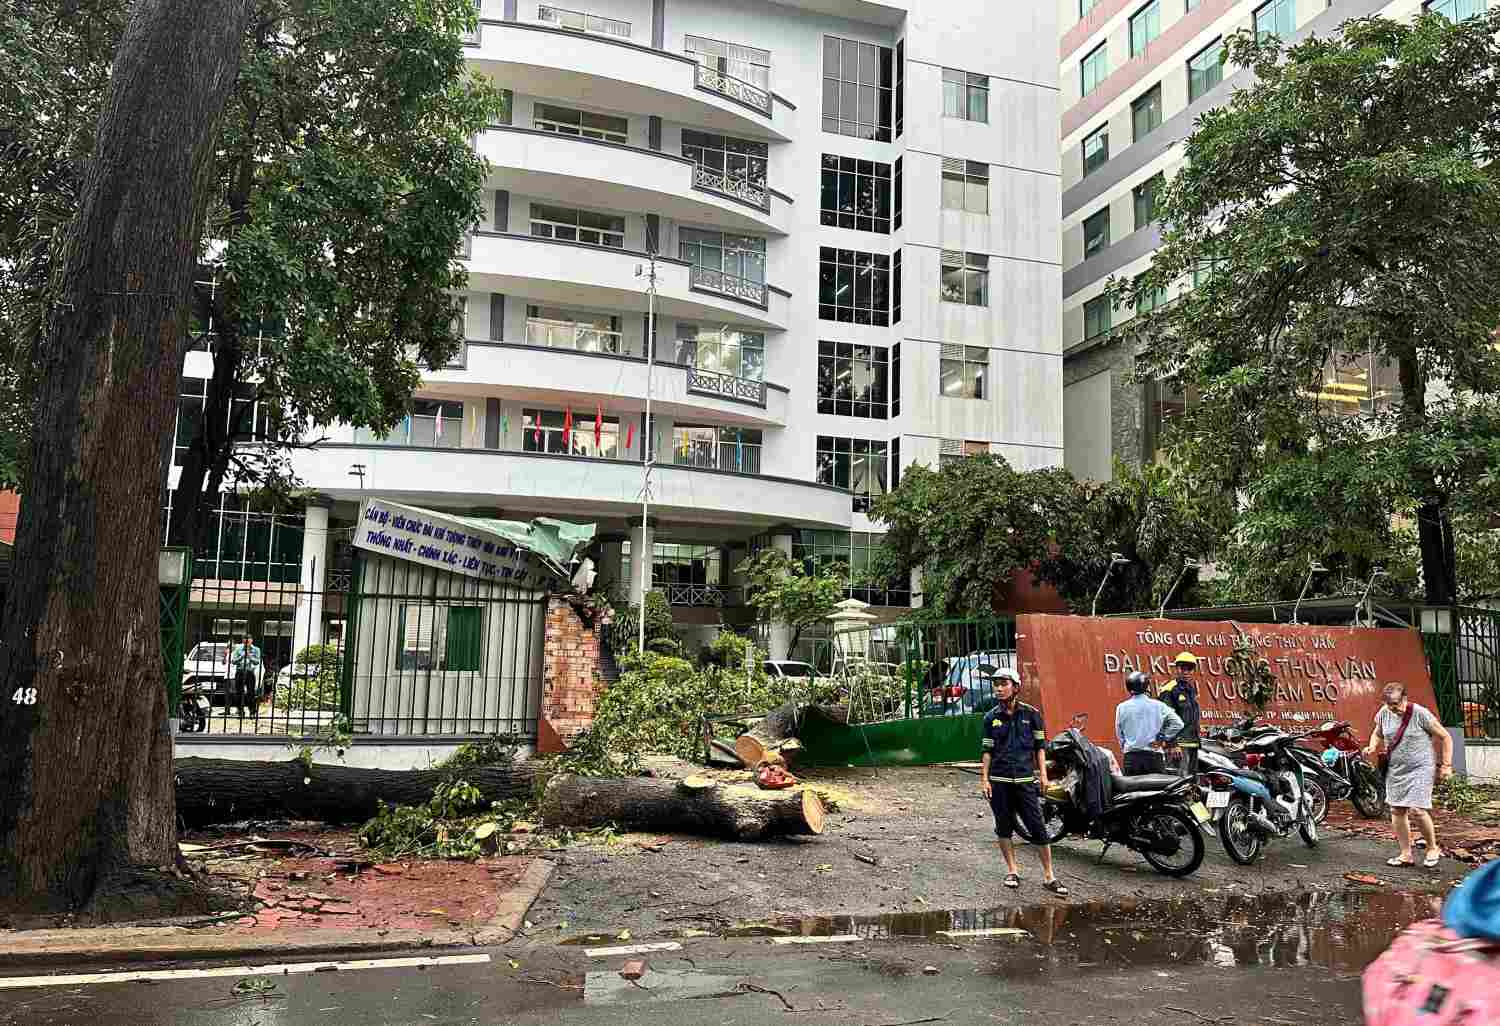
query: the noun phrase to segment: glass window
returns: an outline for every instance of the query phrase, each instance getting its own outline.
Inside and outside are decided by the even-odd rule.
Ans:
[[[943,81],[944,116],[979,122],[988,122],[989,76],[945,68],[942,73]]]
[[[1139,56],[1145,51],[1147,45],[1161,34],[1161,0],[1151,0],[1131,17],[1129,23],[1130,54],[1132,58]]]
[[[855,344],[844,342],[820,341],[818,364],[818,413],[883,420],[888,418],[889,351],[885,347]]]
[[[1222,82],[1224,53],[1222,38],[1210,44],[1191,58],[1188,62],[1188,71],[1189,101],[1194,102]]]
[[[723,175],[730,183],[737,183],[764,190],[767,184],[768,146],[762,142],[744,140],[728,136],[708,134],[684,128],[681,134],[682,155],[704,169]]]
[[[1165,184],[1164,175],[1160,172],[1133,189],[1133,198],[1135,230],[1140,230],[1156,219],[1157,209],[1161,191]]]
[[[464,409],[462,401],[447,401],[412,399],[408,413],[400,430],[404,430],[405,440],[387,439],[388,442],[424,447],[457,448],[461,446]]]
[[[762,434],[761,430],[678,423],[673,427],[673,462],[678,465],[753,474],[761,473]]]
[[[853,492],[853,511],[868,512],[874,501],[887,492],[888,442],[825,436],[817,436],[817,479],[820,483],[848,489]]]
[[[625,145],[628,141],[628,120],[622,117],[569,108],[538,102],[534,109],[533,127],[539,130],[568,135],[580,136]]]
[[[1296,0],[1268,0],[1253,11],[1254,29],[1259,40],[1274,36],[1286,40],[1290,39],[1296,27]]]
[[[1139,295],[1136,306],[1136,310],[1138,314],[1148,313],[1157,309],[1165,303],[1167,294],[1165,288],[1159,287]],[[1145,273],[1134,278],[1134,284],[1138,287],[1142,286]]]
[[[1082,59],[1081,66],[1081,96],[1087,96],[1108,76],[1108,64],[1107,43],[1102,43]]]
[[[944,345],[941,352],[940,369],[940,394],[946,398],[985,399],[987,395],[985,386],[990,352],[986,348],[960,345]]]
[[[793,533],[792,558],[800,561],[808,575],[836,571],[847,574],[849,579],[847,595],[873,605],[886,606],[910,606],[910,590],[902,580],[886,581],[873,579],[869,572],[876,551],[882,543],[883,534],[829,530],[798,530]]]
[[[1451,21],[1460,21],[1483,14],[1488,6],[1488,0],[1424,0],[1423,11],[1440,15]]]
[[[762,90],[770,90],[771,52],[764,50],[703,37],[689,35],[685,37],[684,53],[698,63],[714,71],[754,86]]]
[[[898,341],[891,349],[890,390],[891,399],[890,410],[891,416],[899,416],[901,409],[901,345]]]
[[[944,250],[941,254],[941,274],[940,297],[942,301],[968,305],[989,306],[989,284],[988,255],[984,254]]]
[[[1107,205],[1083,221],[1084,241],[1084,258],[1087,259],[1101,252],[1111,244],[1110,231],[1110,208]]]
[[[606,416],[599,420],[596,440],[596,414],[591,411],[575,416],[570,411],[522,409],[523,450],[527,452],[585,456],[614,459],[621,457],[619,418]]]
[[[1085,178],[1109,161],[1109,129],[1107,123],[1084,138],[1082,144],[1083,174]]]
[[[631,355],[629,348],[625,345],[619,316],[565,308],[527,305],[527,343],[534,345],[616,355]]]
[[[532,236],[613,248],[624,248],[624,217],[620,216],[558,207],[537,203],[530,203],[531,232]]]
[[[892,168],[890,164],[828,154],[822,157],[821,200],[821,221],[823,225],[884,234],[889,234],[891,226],[892,187]]]
[[[895,89],[894,102],[895,106],[894,123],[894,133],[896,138],[900,138],[904,129],[904,101],[905,69],[904,40],[898,42],[895,52]]]
[[[890,275],[890,256],[881,254],[874,254],[822,246],[820,251],[819,286],[819,319],[889,327]]]
[[[1147,446],[1153,456],[1162,449],[1165,438],[1170,431],[1197,403],[1198,397],[1195,390],[1184,389],[1179,379],[1168,379],[1148,382],[1146,389],[1147,406],[1146,417],[1146,434]]]
[[[481,669],[483,649],[483,610],[476,606],[452,606],[434,603],[403,604],[398,607],[396,658],[395,669],[418,671],[456,671],[476,672]]]
[[[1138,142],[1162,124],[1162,96],[1160,83],[1132,102],[1133,141]]]
[[[1101,296],[1088,301],[1084,305],[1085,326],[1084,339],[1090,339],[1109,331],[1111,327],[1112,309],[1107,296]]]
[[[823,76],[823,131],[884,142],[891,141],[892,110],[893,104],[892,49],[832,36],[825,36]]]
[[[679,230],[679,258],[697,267],[722,273],[737,279],[759,285],[765,284],[766,239],[683,228]]]
[[[941,202],[943,208],[983,214],[989,214],[989,165],[985,163],[948,158],[943,158]]]
[[[1195,288],[1211,277],[1224,267],[1227,262],[1225,258],[1217,256],[1211,256],[1195,261],[1192,276],[1193,284]]]
[[[678,322],[675,362],[701,371],[719,373],[753,381],[763,381],[765,362],[764,334],[723,326],[707,329],[695,324]]]
[[[899,324],[902,316],[902,251],[899,247],[893,255],[892,264],[891,291],[891,324]]]
[[[903,158],[898,157],[894,165],[893,194],[892,198],[893,212],[893,228],[899,230],[902,226],[902,209],[904,193],[903,170]]]

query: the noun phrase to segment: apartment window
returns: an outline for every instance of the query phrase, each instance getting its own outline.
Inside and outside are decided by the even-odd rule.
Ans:
[[[631,23],[598,15],[541,4],[538,8],[538,21],[575,31],[606,35],[627,39],[631,37]]]
[[[1134,222],[1136,230],[1140,230],[1156,219],[1160,194],[1165,185],[1164,174],[1158,173],[1133,189]]]
[[[770,90],[771,52],[764,50],[704,37],[688,35],[685,39],[684,47],[686,55],[702,66],[718,74],[727,76],[765,91]]]
[[[763,191],[767,185],[768,147],[764,142],[744,140],[726,136],[708,134],[684,128],[681,134],[682,155],[704,169],[723,179],[725,186],[740,185]]]
[[[1108,296],[1100,296],[1084,303],[1084,339],[1090,339],[1105,333],[1112,329],[1112,310]]]
[[[853,511],[868,513],[875,500],[887,493],[888,442],[825,436],[818,436],[816,441],[817,479],[819,483],[847,489],[853,492]]]
[[[941,254],[941,276],[940,297],[942,301],[968,305],[989,306],[989,282],[988,255],[976,253],[944,250]]]
[[[757,285],[765,285],[766,239],[683,228],[679,232],[679,258],[698,268]]]
[[[942,168],[941,204],[944,209],[963,210],[972,213],[989,214],[989,164],[950,158],[944,158]]]
[[[889,352],[885,347],[855,344],[844,342],[820,341],[818,364],[818,413],[825,414],[884,420],[888,418]]]
[[[910,606],[911,594],[905,583],[899,580],[885,581],[872,578],[871,570],[884,536],[878,533],[825,530],[796,530],[792,536],[792,558],[801,562],[806,573],[814,575],[836,570],[848,575],[847,595],[876,606]],[[896,477],[894,448],[892,454],[892,487]],[[894,655],[896,663],[905,658],[902,653],[886,653]],[[880,652],[872,651],[872,658],[885,658]]]
[[[892,348],[890,368],[890,413],[892,417],[900,416],[901,410],[901,343],[897,342]]]
[[[1158,83],[1132,103],[1133,141],[1138,142],[1162,124],[1162,100],[1161,87]]]
[[[765,365],[765,343],[763,334],[724,326],[708,329],[694,324],[678,322],[675,362],[701,371],[725,374],[746,380],[763,381]]]
[[[514,104],[514,94],[512,89],[499,89],[499,109],[496,116],[495,124],[509,126],[513,124]]]
[[[398,610],[394,669],[408,671],[479,672],[483,661],[483,611],[481,607],[424,603],[399,605]]]
[[[902,211],[904,192],[903,169],[903,158],[898,157],[894,165],[894,174],[892,194],[893,214],[893,228],[899,230],[902,226]]]
[[[824,36],[823,98],[823,131],[884,142],[891,141],[892,109],[892,49],[832,36]]]
[[[624,248],[624,217],[533,203],[530,206],[531,231],[532,236],[613,248]]]
[[[819,289],[819,319],[889,327],[890,256],[822,246],[820,252]]]
[[[1158,287],[1150,291],[1139,293],[1136,305],[1136,313],[1141,314],[1149,313],[1161,307],[1166,301],[1167,293],[1165,287]],[[1143,273],[1134,279],[1135,286],[1139,289],[1142,285],[1145,277]]]
[[[679,424],[673,427],[673,462],[678,465],[754,474],[761,473],[762,435],[761,430],[705,425]]]
[[[413,399],[409,406],[409,411],[402,426],[406,434],[405,444],[422,447],[457,448],[461,447],[464,413],[463,402]]]
[[[1222,82],[1224,53],[1222,39],[1217,39],[1188,60],[1188,83],[1190,103],[1198,99]]]
[[[1210,256],[1195,261],[1192,274],[1193,288],[1197,287],[1218,273],[1227,263],[1226,257]]]
[[[623,338],[620,316],[564,308],[527,305],[526,342],[533,345],[615,355],[630,355]]]
[[[1130,17],[1129,32],[1130,54],[1132,58],[1139,56],[1145,51],[1147,45],[1161,34],[1161,0],[1152,0]]]
[[[987,348],[953,344],[946,344],[941,347],[940,372],[940,395],[945,398],[970,399],[986,399],[986,379],[990,354]]]
[[[892,268],[891,293],[892,297],[891,304],[892,311],[891,324],[899,324],[902,316],[902,250],[898,248],[893,255]]]
[[[1108,76],[1108,66],[1107,43],[1101,43],[1087,55],[1083,59],[1081,63],[1081,96],[1087,96]]]
[[[904,40],[898,42],[895,52],[895,88],[894,103],[895,107],[894,122],[894,134],[896,138],[900,138],[904,129],[904,101],[905,71]]]
[[[1084,242],[1084,258],[1087,259],[1102,251],[1110,245],[1110,211],[1107,205],[1083,221]]]
[[[966,120],[987,123],[989,103],[989,76],[944,68],[943,73],[943,90],[944,116]]]
[[[1484,13],[1488,5],[1488,0],[1426,0],[1423,5],[1423,11],[1440,15],[1455,23]]]
[[[1268,0],[1253,11],[1254,30],[1258,39],[1265,39],[1273,36],[1283,39],[1289,39],[1296,28],[1296,0]]]
[[[598,423],[598,443],[596,444],[596,416],[594,412],[584,412],[575,417],[570,411],[522,409],[523,450],[527,452],[574,455],[613,459],[620,457],[620,427],[618,417],[604,416]]]
[[[533,127],[539,130],[622,144],[628,143],[628,122],[626,118],[541,103],[537,103],[534,110]]]
[[[822,157],[821,186],[821,221],[823,225],[889,235],[891,224],[892,169],[890,164],[828,154]]]
[[[1109,161],[1109,129],[1107,123],[1084,138],[1082,144],[1083,174],[1085,178]]]

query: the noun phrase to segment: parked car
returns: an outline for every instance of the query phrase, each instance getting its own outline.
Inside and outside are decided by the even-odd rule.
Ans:
[[[1002,668],[1012,666],[1012,655],[1008,652],[973,652],[966,655],[948,659],[941,682],[929,690],[924,705],[923,715],[961,715],[986,712],[997,704],[991,680],[982,674],[980,667]]]
[[[201,695],[208,698],[212,704],[221,705],[227,704],[232,676],[228,663],[232,643],[225,641],[201,641],[194,645],[184,658],[182,677],[182,688],[184,695]],[[261,693],[264,680],[264,666],[255,671],[257,693]]]
[[[762,667],[767,675],[775,678],[792,679],[813,678],[817,676],[816,671],[812,665],[804,662],[788,660],[768,660],[763,662]]]

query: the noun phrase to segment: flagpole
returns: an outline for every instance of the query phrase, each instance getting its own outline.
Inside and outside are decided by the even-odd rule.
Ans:
[[[643,468],[641,527],[641,546],[647,546],[651,475],[655,459],[655,449],[651,442],[654,358],[655,318],[655,302],[657,289],[656,246],[651,244],[648,248],[649,269],[647,273],[648,287],[648,312],[645,345],[647,356],[647,368],[643,448],[645,456]],[[638,649],[644,656],[646,618],[646,596],[648,588],[647,553],[633,553],[633,558],[642,560],[638,600]],[[637,275],[642,272],[638,266]]]

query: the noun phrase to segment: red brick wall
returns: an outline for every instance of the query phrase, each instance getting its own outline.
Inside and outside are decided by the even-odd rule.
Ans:
[[[12,491],[0,491],[0,540],[9,545],[13,545],[15,536],[20,505],[20,496]]]
[[[602,616],[591,629],[564,598],[553,596],[548,601],[544,637],[543,688],[538,730],[538,753],[549,754],[563,751],[576,735],[591,724],[601,683],[599,675],[601,636],[604,625]]]

